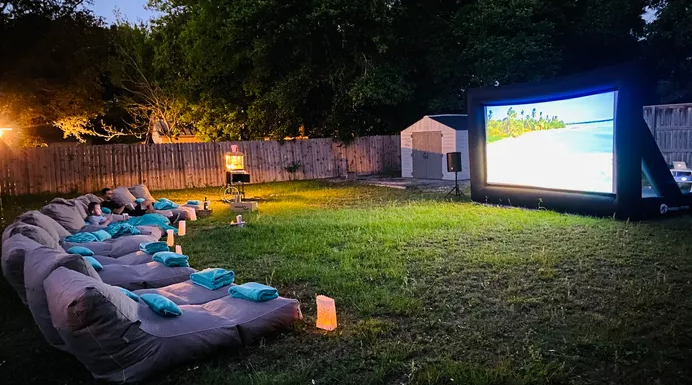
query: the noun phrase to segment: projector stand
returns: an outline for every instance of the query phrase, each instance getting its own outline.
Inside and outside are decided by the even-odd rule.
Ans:
[[[466,195],[460,190],[458,182],[458,172],[455,172],[455,186],[447,193],[445,197],[449,196],[453,194],[454,196],[461,197],[461,196],[466,197]]]

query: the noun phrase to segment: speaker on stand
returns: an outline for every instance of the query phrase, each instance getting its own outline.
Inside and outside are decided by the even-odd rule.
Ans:
[[[465,197],[465,194],[460,190],[458,182],[458,172],[462,171],[461,154],[460,152],[452,152],[446,154],[447,158],[447,172],[454,172],[455,176],[455,186],[449,191],[445,197],[453,194],[453,195],[458,197],[463,196]]]

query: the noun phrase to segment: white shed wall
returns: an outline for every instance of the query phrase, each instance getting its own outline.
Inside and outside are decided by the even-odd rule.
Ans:
[[[458,176],[459,180],[471,179],[468,166],[469,162],[468,145],[468,132],[455,130],[427,117],[425,117],[401,132],[401,167],[402,177],[407,178],[413,178],[413,153],[412,134],[415,132],[433,132],[438,131],[442,132],[442,151],[443,155],[442,170],[443,180],[454,180],[454,173],[447,172],[446,153],[458,151],[462,153],[462,165],[463,172],[460,172]]]

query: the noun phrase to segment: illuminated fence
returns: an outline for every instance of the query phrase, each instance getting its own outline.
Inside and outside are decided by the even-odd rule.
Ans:
[[[667,162],[682,161],[686,162],[688,167],[692,167],[692,104],[676,104],[674,105],[661,105],[644,107],[644,116],[648,126],[656,140],[660,150]]]
[[[176,189],[215,186],[224,184],[224,153],[231,151],[232,144],[238,144],[238,151],[245,153],[245,170],[252,174],[252,183],[342,177],[350,173],[365,174],[396,173],[400,172],[400,136],[361,137],[348,145],[327,139],[316,139],[288,141],[283,144],[275,141],[259,141],[173,144],[87,146],[82,145],[27,149],[11,149],[0,143],[0,193],[7,195],[46,193],[91,192],[107,187],[145,183],[152,189]]]

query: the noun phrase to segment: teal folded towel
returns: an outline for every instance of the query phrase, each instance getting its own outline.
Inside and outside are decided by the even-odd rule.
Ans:
[[[140,204],[146,200],[143,198],[138,198],[134,200],[136,201],[135,202],[138,204]]]
[[[112,214],[112,210],[106,207],[101,207],[101,210],[103,214]]]
[[[100,271],[104,268],[103,267],[99,261],[94,258],[90,256],[84,256],[85,261],[91,265],[96,271]]]
[[[116,287],[121,291],[127,296],[137,302],[139,302],[140,298],[139,296],[131,291],[121,287]]]
[[[146,253],[151,255],[155,254],[159,252],[164,252],[169,251],[169,248],[166,242],[149,242],[147,243],[141,243],[139,247],[140,251],[142,251]]]
[[[229,290],[229,294],[234,298],[238,298],[258,302],[263,302],[274,299],[278,297],[278,292],[275,288],[255,282],[250,282],[242,285],[232,286]]]
[[[107,226],[105,230],[100,230],[106,232],[113,238],[117,238],[124,235],[138,235],[142,233],[135,227],[131,224],[124,222],[119,223],[113,223]]]
[[[189,205],[195,205],[199,206],[200,205],[200,201],[198,200],[188,200],[187,203]]]
[[[157,294],[142,294],[140,297],[142,301],[146,303],[150,308],[151,310],[160,315],[166,317],[173,317],[182,315],[181,309],[173,302],[167,298]]]
[[[82,232],[84,233],[79,233],[68,236],[64,239],[65,242],[74,243],[82,243],[99,242],[100,240],[94,233],[86,232]]]
[[[179,254],[173,252],[167,251],[158,252],[153,255],[153,260],[157,262],[161,263],[169,267],[189,267],[189,261],[188,256]]]
[[[100,241],[104,241],[112,238],[111,234],[105,230],[101,230],[91,233],[95,235],[99,242]]]
[[[73,254],[78,254],[82,256],[93,256],[94,252],[91,250],[85,247],[79,246],[73,246],[67,250],[68,253]]]
[[[168,210],[178,208],[179,206],[173,202],[165,198],[161,198],[156,202],[155,201],[153,205],[155,210]]]
[[[224,286],[232,284],[234,280],[235,271],[230,271],[220,268],[210,268],[190,275],[190,280],[194,283],[207,289],[212,290],[216,290]]]
[[[173,230],[176,235],[177,233],[177,227],[170,226],[170,220],[161,214],[149,213],[142,216],[130,218],[126,223],[127,223],[133,226],[156,226],[160,228],[165,231],[168,230]]]

